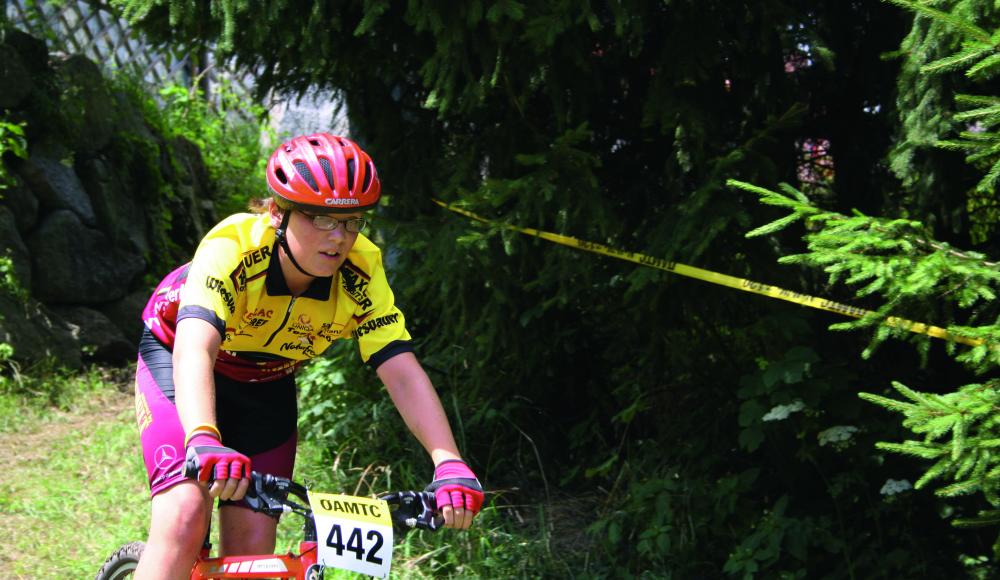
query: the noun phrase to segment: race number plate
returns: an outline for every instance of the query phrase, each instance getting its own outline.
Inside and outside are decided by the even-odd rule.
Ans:
[[[344,495],[316,493],[310,491],[308,495],[315,519],[319,549],[319,562],[325,566],[348,570],[371,576],[384,578],[388,576],[392,559],[393,531],[388,504],[383,500]]]

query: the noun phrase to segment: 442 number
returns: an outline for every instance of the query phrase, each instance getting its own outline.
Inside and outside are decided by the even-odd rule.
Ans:
[[[378,551],[382,548],[384,541],[383,535],[375,530],[369,530],[366,536],[367,541],[374,541],[369,548],[365,547],[360,528],[352,528],[345,545],[343,538],[344,534],[340,524],[334,524],[326,540],[326,545],[334,549],[338,556],[342,556],[345,550],[353,552],[357,560],[363,560],[380,566],[383,561],[381,557],[377,556]]]

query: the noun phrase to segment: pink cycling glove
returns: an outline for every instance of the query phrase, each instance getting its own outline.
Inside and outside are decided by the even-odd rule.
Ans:
[[[248,457],[234,450],[222,445],[218,438],[210,433],[199,432],[190,438],[186,452],[186,463],[190,465],[193,461],[197,468],[197,479],[202,482],[207,482],[218,480],[248,478],[250,473],[250,461]]]
[[[453,459],[443,461],[436,466],[433,482],[424,489],[435,494],[438,511],[445,505],[451,505],[456,508],[464,508],[471,511],[475,514],[480,511],[484,497],[482,486],[467,464],[460,460]]]

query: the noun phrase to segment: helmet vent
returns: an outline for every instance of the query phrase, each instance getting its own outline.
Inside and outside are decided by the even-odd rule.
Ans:
[[[319,190],[314,177],[307,164],[301,161],[296,161],[294,164],[299,174],[308,184],[314,191],[318,192]]]
[[[285,173],[282,168],[278,168],[274,171],[277,177],[281,182],[281,183],[286,184],[289,182]]]
[[[355,159],[347,159],[348,179],[349,188],[354,189],[355,181],[356,163]]]
[[[317,147],[321,146],[320,145],[320,143],[318,140],[314,139],[310,139],[309,142],[312,146]]]
[[[366,171],[363,185],[361,189],[364,193],[367,191],[371,183],[374,172],[374,168],[371,162],[367,162],[366,167],[367,171]]]
[[[329,159],[325,158],[319,158],[319,162],[325,175],[327,182],[331,189],[335,189],[335,184]]]

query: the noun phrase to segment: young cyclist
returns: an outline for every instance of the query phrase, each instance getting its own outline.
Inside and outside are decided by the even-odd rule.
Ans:
[[[250,468],[290,478],[295,458],[297,413],[294,373],[301,363],[322,353],[334,340],[356,337],[363,361],[374,368],[409,429],[428,452],[436,468],[429,490],[434,490],[447,527],[468,529],[483,500],[482,487],[461,457],[435,389],[413,353],[403,314],[396,306],[383,269],[380,250],[362,234],[366,212],[378,203],[381,185],[370,157],[353,142],[340,136],[321,133],[295,138],[279,146],[268,160],[267,181],[271,196],[256,213],[234,215],[222,221],[203,238],[191,262],[170,273],[157,287],[144,312],[145,331],[140,344],[136,381],[136,412],[152,497],[149,539],[136,578],[186,578],[202,544],[216,496],[220,501],[220,551],[225,555],[272,552],[275,544],[276,520],[243,507],[239,501],[247,491]],[[199,459],[198,482],[184,478],[181,469],[186,457]]]

